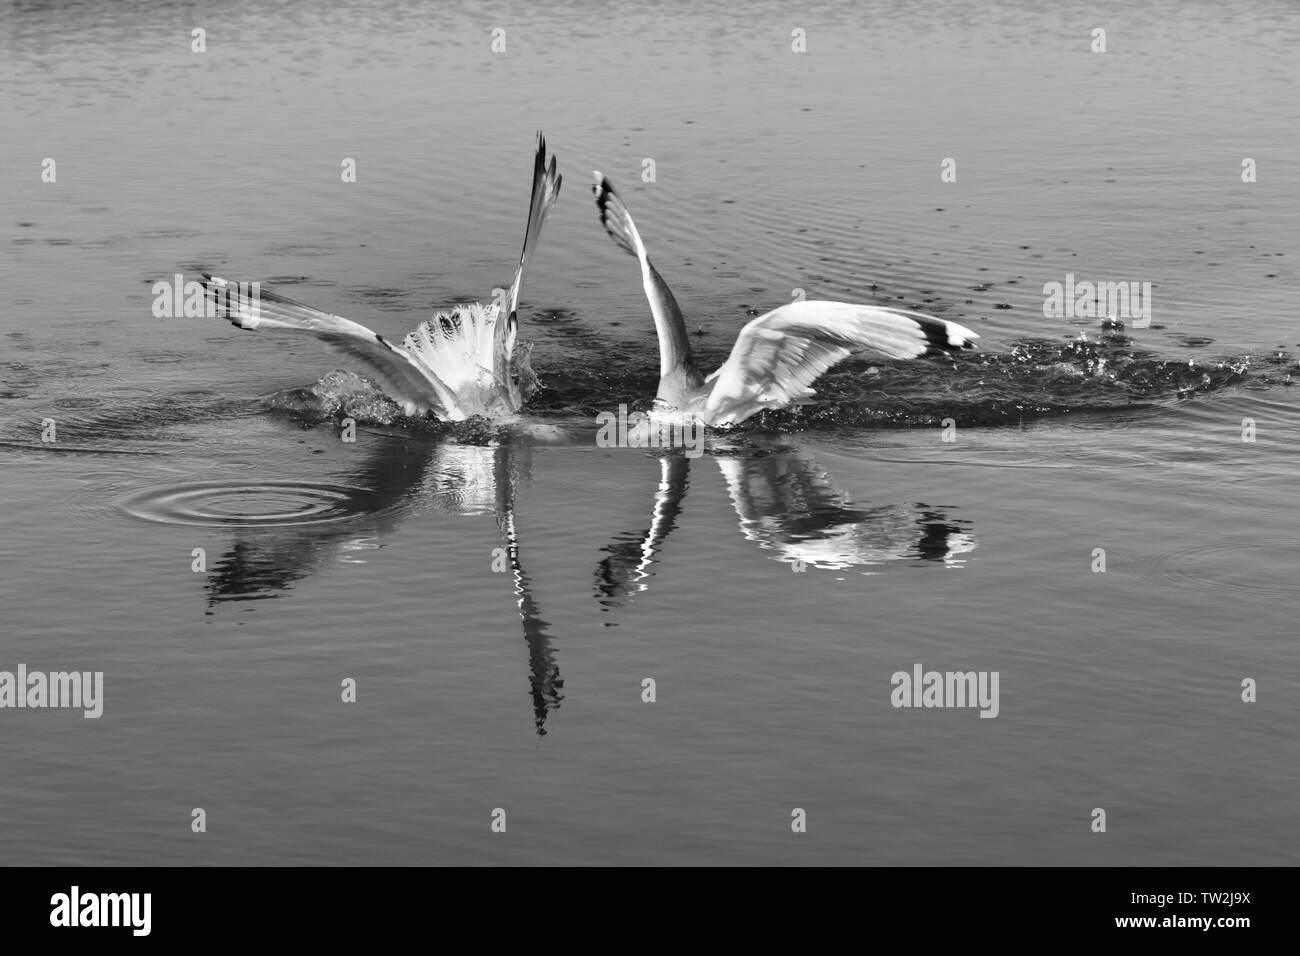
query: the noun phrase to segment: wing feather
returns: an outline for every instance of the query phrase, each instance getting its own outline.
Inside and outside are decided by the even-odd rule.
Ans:
[[[932,349],[955,350],[971,347],[977,335],[964,327],[932,316],[874,306],[824,301],[801,301],[788,304],[750,321],[741,331],[727,361],[705,381],[713,384],[702,409],[704,420],[714,425],[736,424],[764,409],[779,407],[814,394],[811,383],[855,349],[870,348],[899,359],[917,358]]]
[[[388,395],[410,412],[432,413],[445,420],[463,417],[454,396],[438,378],[414,356],[363,325],[339,316],[329,314],[271,291],[259,287],[256,296],[230,296],[241,286],[228,280],[204,273],[209,294],[227,302],[227,309],[218,313],[243,330],[274,329],[311,334],[331,350],[363,368]]]

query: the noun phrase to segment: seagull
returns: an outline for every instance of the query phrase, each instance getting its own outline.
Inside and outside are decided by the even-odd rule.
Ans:
[[[896,359],[914,359],[933,349],[949,352],[972,348],[977,334],[958,324],[928,315],[892,308],[830,301],[797,300],[753,319],[742,328],[726,362],[706,377],[694,361],[683,316],[669,287],[651,263],[644,244],[624,202],[605,176],[596,170],[593,188],[602,224],[618,246],[639,259],[644,288],[655,323],[660,353],[660,382],[651,416],[661,421],[696,421],[708,426],[736,425],[763,410],[778,408],[816,394],[810,384],[857,348],[870,348]]]
[[[524,272],[536,248],[545,219],[557,199],[562,181],[553,156],[548,163],[545,139],[539,133],[527,226],[518,268],[503,302],[457,304],[450,313],[440,312],[410,332],[399,346],[359,323],[317,309],[274,292],[259,289],[253,300],[241,293],[238,308],[226,310],[225,318],[244,330],[271,329],[309,333],[365,371],[409,416],[428,413],[444,421],[462,421],[474,415],[508,421],[517,416],[535,383],[523,359],[515,355],[519,302]],[[233,281],[204,273],[208,295],[230,295],[240,287]]]

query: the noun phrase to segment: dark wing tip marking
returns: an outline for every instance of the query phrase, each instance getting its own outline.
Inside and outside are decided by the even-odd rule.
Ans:
[[[617,193],[607,177],[603,174],[595,171],[596,180],[592,185],[592,191],[596,198],[596,203],[601,213],[602,223],[606,217],[611,195],[617,197]]]
[[[596,181],[592,185],[592,189],[598,209],[601,224],[607,233],[620,247],[630,254],[638,255],[624,224],[617,217],[627,214],[621,198],[606,176],[596,171]]]
[[[535,157],[534,182],[548,181],[553,183],[553,198],[558,197],[563,178],[558,172],[557,156],[551,155],[547,164],[548,153],[544,134],[538,130],[538,143]]]
[[[227,288],[234,284],[228,280],[205,271],[200,271],[203,281],[205,296],[214,297],[221,294],[222,290]],[[223,309],[221,315],[232,325],[242,331],[254,331],[254,327],[244,324],[241,317],[237,312],[233,313],[228,309]]]
[[[918,323],[926,338],[928,349],[948,353],[974,349],[973,334],[969,336],[962,332],[957,332],[958,326],[943,319],[927,317],[929,321]],[[959,344],[953,344],[954,335],[960,339]]]

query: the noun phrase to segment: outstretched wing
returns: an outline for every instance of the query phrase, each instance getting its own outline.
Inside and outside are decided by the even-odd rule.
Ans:
[[[622,198],[603,174],[596,170],[593,188],[601,222],[609,235],[620,248],[638,258],[643,276],[643,286],[656,326],[661,362],[661,380],[680,375],[688,386],[699,386],[703,380],[695,365],[682,313],[669,287],[651,263],[644,243]]]
[[[430,412],[444,419],[459,416],[459,411],[454,396],[438,378],[414,356],[361,324],[324,312],[257,286],[254,294],[247,293],[248,284],[240,284],[204,273],[208,295],[217,299],[220,315],[242,330],[275,329],[312,334],[333,351],[349,359],[351,365],[362,367],[384,391],[409,412]]]
[[[856,349],[870,348],[897,359],[917,358],[932,349],[952,351],[970,347],[978,335],[958,324],[922,314],[867,305],[822,301],[793,302],[752,320],[742,329],[727,361],[705,381],[714,383],[702,411],[706,422],[717,425],[736,424],[764,409],[781,407],[792,401],[814,395],[811,382]]]
[[[539,242],[541,230],[550,211],[558,197],[562,183],[562,176],[557,173],[557,159],[551,155],[548,166],[545,139],[539,131],[535,160],[530,203],[525,236],[519,263],[505,304],[505,324],[499,327],[499,344],[495,352],[502,360],[507,371],[513,352],[518,326],[517,313],[524,272]],[[502,369],[495,369],[498,379],[503,380]]]

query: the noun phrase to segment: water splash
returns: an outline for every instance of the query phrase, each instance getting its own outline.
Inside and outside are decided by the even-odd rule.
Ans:
[[[844,428],[910,428],[937,425],[949,417],[959,426],[1015,425],[1038,418],[1158,406],[1235,386],[1268,387],[1287,384],[1300,369],[1288,356],[1174,360],[1136,347],[1122,332],[1109,330],[1094,338],[1085,333],[1063,342],[1040,339],[1017,340],[1007,349],[908,362],[856,357],[837,366],[817,380],[815,401],[759,414],[739,427],[739,431],[782,432]],[[648,409],[658,386],[654,354],[629,357],[625,349],[593,347],[587,362],[539,371],[540,386],[525,410],[529,416],[586,419],[625,403],[630,409]],[[311,423],[350,417],[361,423],[443,434],[471,444],[489,443],[509,436],[484,420],[450,424],[407,417],[370,382],[348,372],[331,372],[310,388],[291,389],[268,398],[267,406]],[[727,354],[701,354],[699,363],[706,368],[721,364]]]

